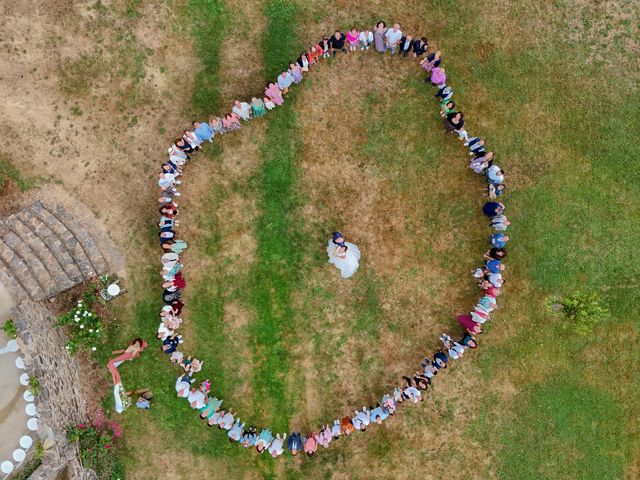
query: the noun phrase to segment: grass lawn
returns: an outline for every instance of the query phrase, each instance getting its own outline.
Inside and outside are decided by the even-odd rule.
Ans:
[[[485,136],[507,174],[508,190],[504,198],[511,221],[507,284],[501,308],[477,349],[439,379],[423,405],[404,409],[384,426],[339,442],[312,459],[259,457],[228,442],[222,432],[209,430],[172,390],[177,371],[155,347],[121,370],[126,387],[151,386],[157,400],[150,412],[129,410],[124,416],[127,478],[196,478],[206,472],[206,478],[442,478],[453,473],[462,478],[543,479],[631,479],[640,476],[638,324],[640,257],[637,247],[640,185],[637,142],[640,112],[637,64],[638,6],[624,0],[605,6],[564,2],[418,2],[365,2],[352,6],[330,2],[254,1],[253,15],[241,16],[238,1],[190,2],[195,50],[203,63],[195,72],[192,113],[223,112],[231,100],[218,93],[235,80],[219,75],[220,70],[241,72],[246,58],[223,59],[223,50],[236,42],[254,42],[252,62],[262,62],[263,78],[271,78],[311,40],[333,29],[384,18],[423,32],[444,52],[444,64],[471,133]],[[438,334],[454,327],[453,316],[470,307],[477,293],[468,272],[480,261],[489,231],[480,215],[482,183],[466,167],[467,153],[454,137],[443,134],[433,93],[414,62],[367,53],[342,56],[319,65],[276,112],[211,146],[188,167],[181,201],[184,238],[191,244],[184,258],[189,283],[184,332],[186,350],[205,361],[204,372],[226,403],[248,421],[283,431],[296,427],[307,431],[372,402],[435,348]],[[149,234],[131,279],[136,302],[121,311],[105,351],[136,335],[153,338],[158,321],[157,241],[149,218]],[[586,337],[578,336],[547,309],[549,299],[580,289],[598,292],[612,316]],[[338,228],[363,249],[361,268],[351,282],[339,282],[337,271],[326,265],[326,239]],[[261,38],[245,38],[244,30],[262,31]]]

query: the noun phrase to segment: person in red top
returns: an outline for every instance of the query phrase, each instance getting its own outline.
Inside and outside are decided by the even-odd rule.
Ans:
[[[307,57],[309,62],[309,64],[313,64],[322,56],[323,52],[323,51],[322,47],[318,44],[314,45],[310,45],[309,49],[307,53]]]
[[[172,280],[166,282],[161,286],[171,292],[178,290],[184,289],[186,286],[186,281],[183,277],[181,272],[178,272]]]

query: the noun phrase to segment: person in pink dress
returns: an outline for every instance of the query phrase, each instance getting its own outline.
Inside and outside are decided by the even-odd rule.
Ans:
[[[122,383],[118,368],[124,361],[130,361],[138,357],[145,349],[148,345],[147,342],[139,338],[133,340],[125,350],[117,350],[112,352],[112,354],[119,354],[118,356],[108,361],[107,367],[111,374],[114,386],[114,391],[115,409],[117,413],[121,413],[124,409],[121,398]]]
[[[446,84],[446,75],[444,67],[434,67],[431,72],[431,83],[435,86],[441,86]]]
[[[355,27],[352,27],[352,29],[348,31],[346,35],[347,45],[349,46],[349,50],[352,51],[356,51],[358,47],[359,41],[359,35],[360,35],[358,31]]]
[[[265,89],[265,95],[271,99],[275,105],[282,105],[284,102],[281,91],[277,83],[269,82]]]

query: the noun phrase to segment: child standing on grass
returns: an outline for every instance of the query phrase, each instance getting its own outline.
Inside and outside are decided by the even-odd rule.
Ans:
[[[455,104],[453,101],[449,100],[443,100],[440,105],[441,111],[441,117],[445,117],[449,114],[455,111]]]
[[[366,28],[359,34],[359,41],[360,49],[363,50],[369,50],[370,45],[372,44],[374,40],[373,33],[370,29]]]
[[[263,100],[264,105],[266,108],[269,111],[274,109],[276,105],[267,97],[264,97]]]
[[[322,58],[326,59],[330,57],[330,51],[329,38],[326,36],[324,36],[320,44],[321,47],[323,51]]]
[[[358,46],[359,40],[359,33],[355,27],[351,27],[353,28],[347,32],[346,37],[347,43],[351,52],[356,51]]]

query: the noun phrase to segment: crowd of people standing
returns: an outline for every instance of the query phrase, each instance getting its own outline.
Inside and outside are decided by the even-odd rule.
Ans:
[[[381,20],[371,30],[367,28],[361,31],[354,27],[345,34],[338,30],[310,46],[272,81],[266,84],[263,95],[253,97],[249,102],[236,100],[228,113],[221,117],[212,116],[206,121],[193,121],[190,129],[184,130],[168,149],[168,156],[158,175],[160,219],[158,223],[161,250],[163,302],[157,336],[162,343],[161,350],[183,370],[175,385],[177,395],[187,399],[191,407],[198,410],[203,421],[227,432],[229,440],[247,448],[254,447],[258,453],[267,452],[275,458],[287,450],[293,455],[302,452],[313,456],[321,445],[324,449],[331,443],[358,430],[365,431],[372,424],[380,424],[393,416],[399,406],[422,401],[434,378],[448,367],[450,361],[460,359],[468,349],[475,349],[484,324],[498,306],[497,297],[501,294],[504,280],[508,220],[504,213],[505,205],[497,200],[505,191],[504,170],[494,163],[495,153],[487,150],[484,138],[468,136],[463,112],[458,109],[453,99],[453,90],[448,81],[441,52],[430,48],[428,39],[403,33],[398,23],[389,28]],[[204,362],[183,354],[179,348],[183,338],[177,332],[181,325],[183,307],[182,292],[186,286],[180,258],[188,244],[178,236],[179,188],[184,167],[206,142],[212,142],[215,137],[243,128],[245,122],[265,116],[267,112],[284,103],[287,95],[321,60],[356,51],[366,52],[370,50],[401,56],[417,62],[427,74],[425,81],[435,89],[445,130],[456,134],[468,149],[470,170],[485,177],[487,202],[482,207],[483,214],[490,219],[490,226],[494,231],[489,238],[490,248],[484,255],[483,265],[473,272],[482,293],[471,311],[457,317],[461,330],[454,337],[443,333],[440,338],[441,346],[420,361],[415,370],[402,377],[402,382],[380,398],[375,404],[341,416],[311,432],[274,433],[268,428],[257,428],[242,421],[237,413],[222,406],[224,401],[211,394],[211,381],[203,380],[197,384],[194,375],[202,370]]]

